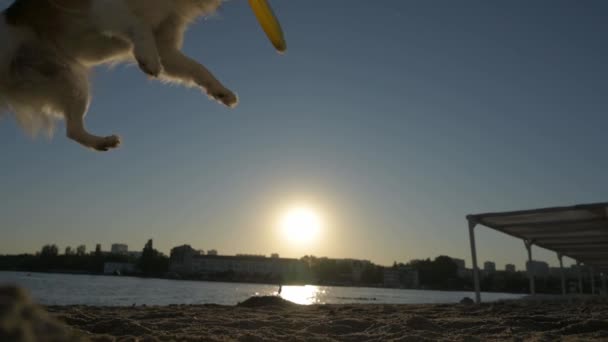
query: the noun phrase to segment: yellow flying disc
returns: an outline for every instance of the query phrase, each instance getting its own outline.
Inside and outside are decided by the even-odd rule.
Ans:
[[[249,3],[260,25],[275,48],[280,52],[285,52],[287,47],[286,44],[281,26],[278,20],[274,14],[267,0],[249,0]]]

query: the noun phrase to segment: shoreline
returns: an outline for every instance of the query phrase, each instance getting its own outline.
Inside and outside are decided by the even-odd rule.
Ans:
[[[114,277],[118,278],[127,277],[142,279],[149,279],[170,280],[181,281],[204,282],[215,283],[238,284],[264,285],[273,286],[283,285],[284,286],[308,286],[333,287],[356,288],[384,289],[405,290],[436,291],[441,292],[470,292],[474,294],[474,289],[441,289],[417,288],[402,288],[388,287],[377,285],[358,285],[330,284],[296,283],[283,283],[281,284],[266,282],[237,281],[200,279],[148,276],[134,275],[132,274],[118,275],[98,273],[76,272],[34,271],[8,270],[0,270],[0,272],[9,272],[31,274],[39,273],[42,274],[56,274],[60,275],[91,276]],[[511,292],[489,291],[482,291],[482,293],[508,294],[513,295],[526,295],[528,292]],[[549,293],[545,295],[554,295]]]

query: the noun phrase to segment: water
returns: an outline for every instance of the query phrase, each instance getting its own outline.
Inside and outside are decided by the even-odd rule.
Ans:
[[[70,305],[75,304],[101,306],[127,306],[134,305],[204,304],[209,303],[227,305],[234,305],[254,295],[275,295],[279,286],[254,284],[188,281],[105,276],[9,272],[0,272],[0,284],[16,284],[29,290],[37,302],[46,305]],[[390,304],[456,303],[464,297],[474,298],[474,292],[457,292],[351,287],[307,286],[283,286],[281,295],[284,299],[301,304],[343,304],[347,303]],[[482,293],[483,301],[521,298],[522,295],[499,293]]]

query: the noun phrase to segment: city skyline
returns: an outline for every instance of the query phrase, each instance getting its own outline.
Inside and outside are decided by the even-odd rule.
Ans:
[[[276,54],[258,27],[246,1],[228,1],[217,15],[195,24],[186,37],[184,50],[210,68],[225,85],[239,94],[240,106],[233,110],[224,108],[197,91],[147,81],[135,65],[96,69],[91,79],[94,97],[87,119],[88,128],[100,134],[119,133],[125,139],[120,149],[104,155],[90,152],[67,140],[61,123],[53,140],[28,138],[9,116],[0,121],[0,241],[0,253],[34,252],[44,244],[58,240],[74,247],[86,240],[109,246],[112,235],[133,246],[143,244],[142,237],[154,237],[161,251],[186,243],[203,247],[211,245],[224,253],[278,253],[283,256],[324,255],[338,258],[356,256],[384,264],[443,254],[471,261],[466,215],[472,214],[606,201],[608,186],[604,180],[608,164],[602,157],[606,143],[608,59],[606,1],[571,2],[567,0],[493,3],[473,1],[465,5],[446,0],[432,2],[321,0],[304,2],[277,1],[272,4],[283,25],[290,50],[283,57]],[[476,230],[478,260],[524,266],[527,256],[523,242],[487,229]],[[276,223],[287,208],[303,204],[314,209],[324,221],[317,237],[304,245],[288,241]],[[556,254],[534,247],[533,258],[557,265]]]
[[[368,261],[378,265],[387,267],[393,265],[393,263],[407,263],[414,260],[423,260],[428,259],[432,260],[439,256],[447,256],[454,260],[457,265],[461,262],[465,264],[464,269],[472,269],[472,265],[462,258],[453,255],[439,254],[432,256],[423,256],[417,257],[407,260],[394,260],[390,263],[382,264],[366,258],[357,256],[338,257],[334,257],[330,255],[317,255],[285,256],[275,252],[258,252],[252,253],[245,251],[230,253],[226,253],[213,247],[209,248],[198,248],[198,246],[192,246],[187,243],[171,246],[168,251],[162,250],[158,250],[165,255],[170,257],[172,249],[186,245],[189,246],[205,255],[240,256],[255,256],[271,258],[275,257],[295,259],[299,259],[306,256],[313,256],[319,258],[326,258],[340,260],[355,260]],[[101,252],[121,254],[124,251],[114,252],[115,247],[125,248],[124,253],[132,254],[141,252],[146,244],[144,243],[141,248],[134,247],[130,244],[123,242],[115,242],[108,244],[109,248],[104,249],[104,244],[98,243],[91,243],[96,248],[91,248],[85,243],[80,243],[72,245],[63,245],[56,243],[48,243],[41,246],[53,245],[57,246],[60,255],[65,253],[66,248],[72,247],[71,251],[75,252],[77,247],[85,245],[87,253],[91,254],[97,252],[98,246]],[[489,258],[488,260],[482,260],[478,266],[481,271],[487,270],[485,265],[488,263],[494,264],[494,271],[509,271],[509,266],[515,265],[516,271],[525,271],[527,262],[521,265],[517,265],[512,263],[507,263],[503,265],[499,264]],[[534,262],[547,263],[551,268],[560,266],[543,260],[532,259]],[[576,266],[575,262],[570,263],[564,262],[564,268]],[[33,252],[25,252],[22,254],[34,254],[40,251],[40,249]],[[148,242],[152,240],[156,249],[156,240],[148,238]],[[9,255],[5,254],[0,252],[0,255]]]

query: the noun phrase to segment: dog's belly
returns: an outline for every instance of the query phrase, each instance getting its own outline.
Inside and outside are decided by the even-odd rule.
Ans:
[[[117,27],[122,26],[133,17],[149,26],[153,28],[158,26],[163,21],[174,11],[175,6],[172,0],[93,0],[89,18],[90,22],[102,29],[109,27]]]
[[[64,20],[69,21],[70,25],[66,25],[60,33],[49,37],[58,50],[71,59],[79,62],[84,65],[91,66],[109,62],[122,56],[124,61],[124,54],[129,54],[130,50],[130,43],[118,37],[111,37],[100,32],[91,22],[90,18],[84,17],[76,19],[69,17]]]
[[[108,36],[92,31],[81,33],[72,39],[67,39],[65,48],[73,58],[85,65],[92,66],[116,61],[120,61],[131,58],[131,47],[128,42],[118,37]]]
[[[175,8],[174,2],[169,0],[127,0],[129,10],[138,18],[151,27],[158,27],[159,24],[167,18],[167,16],[174,12]]]

